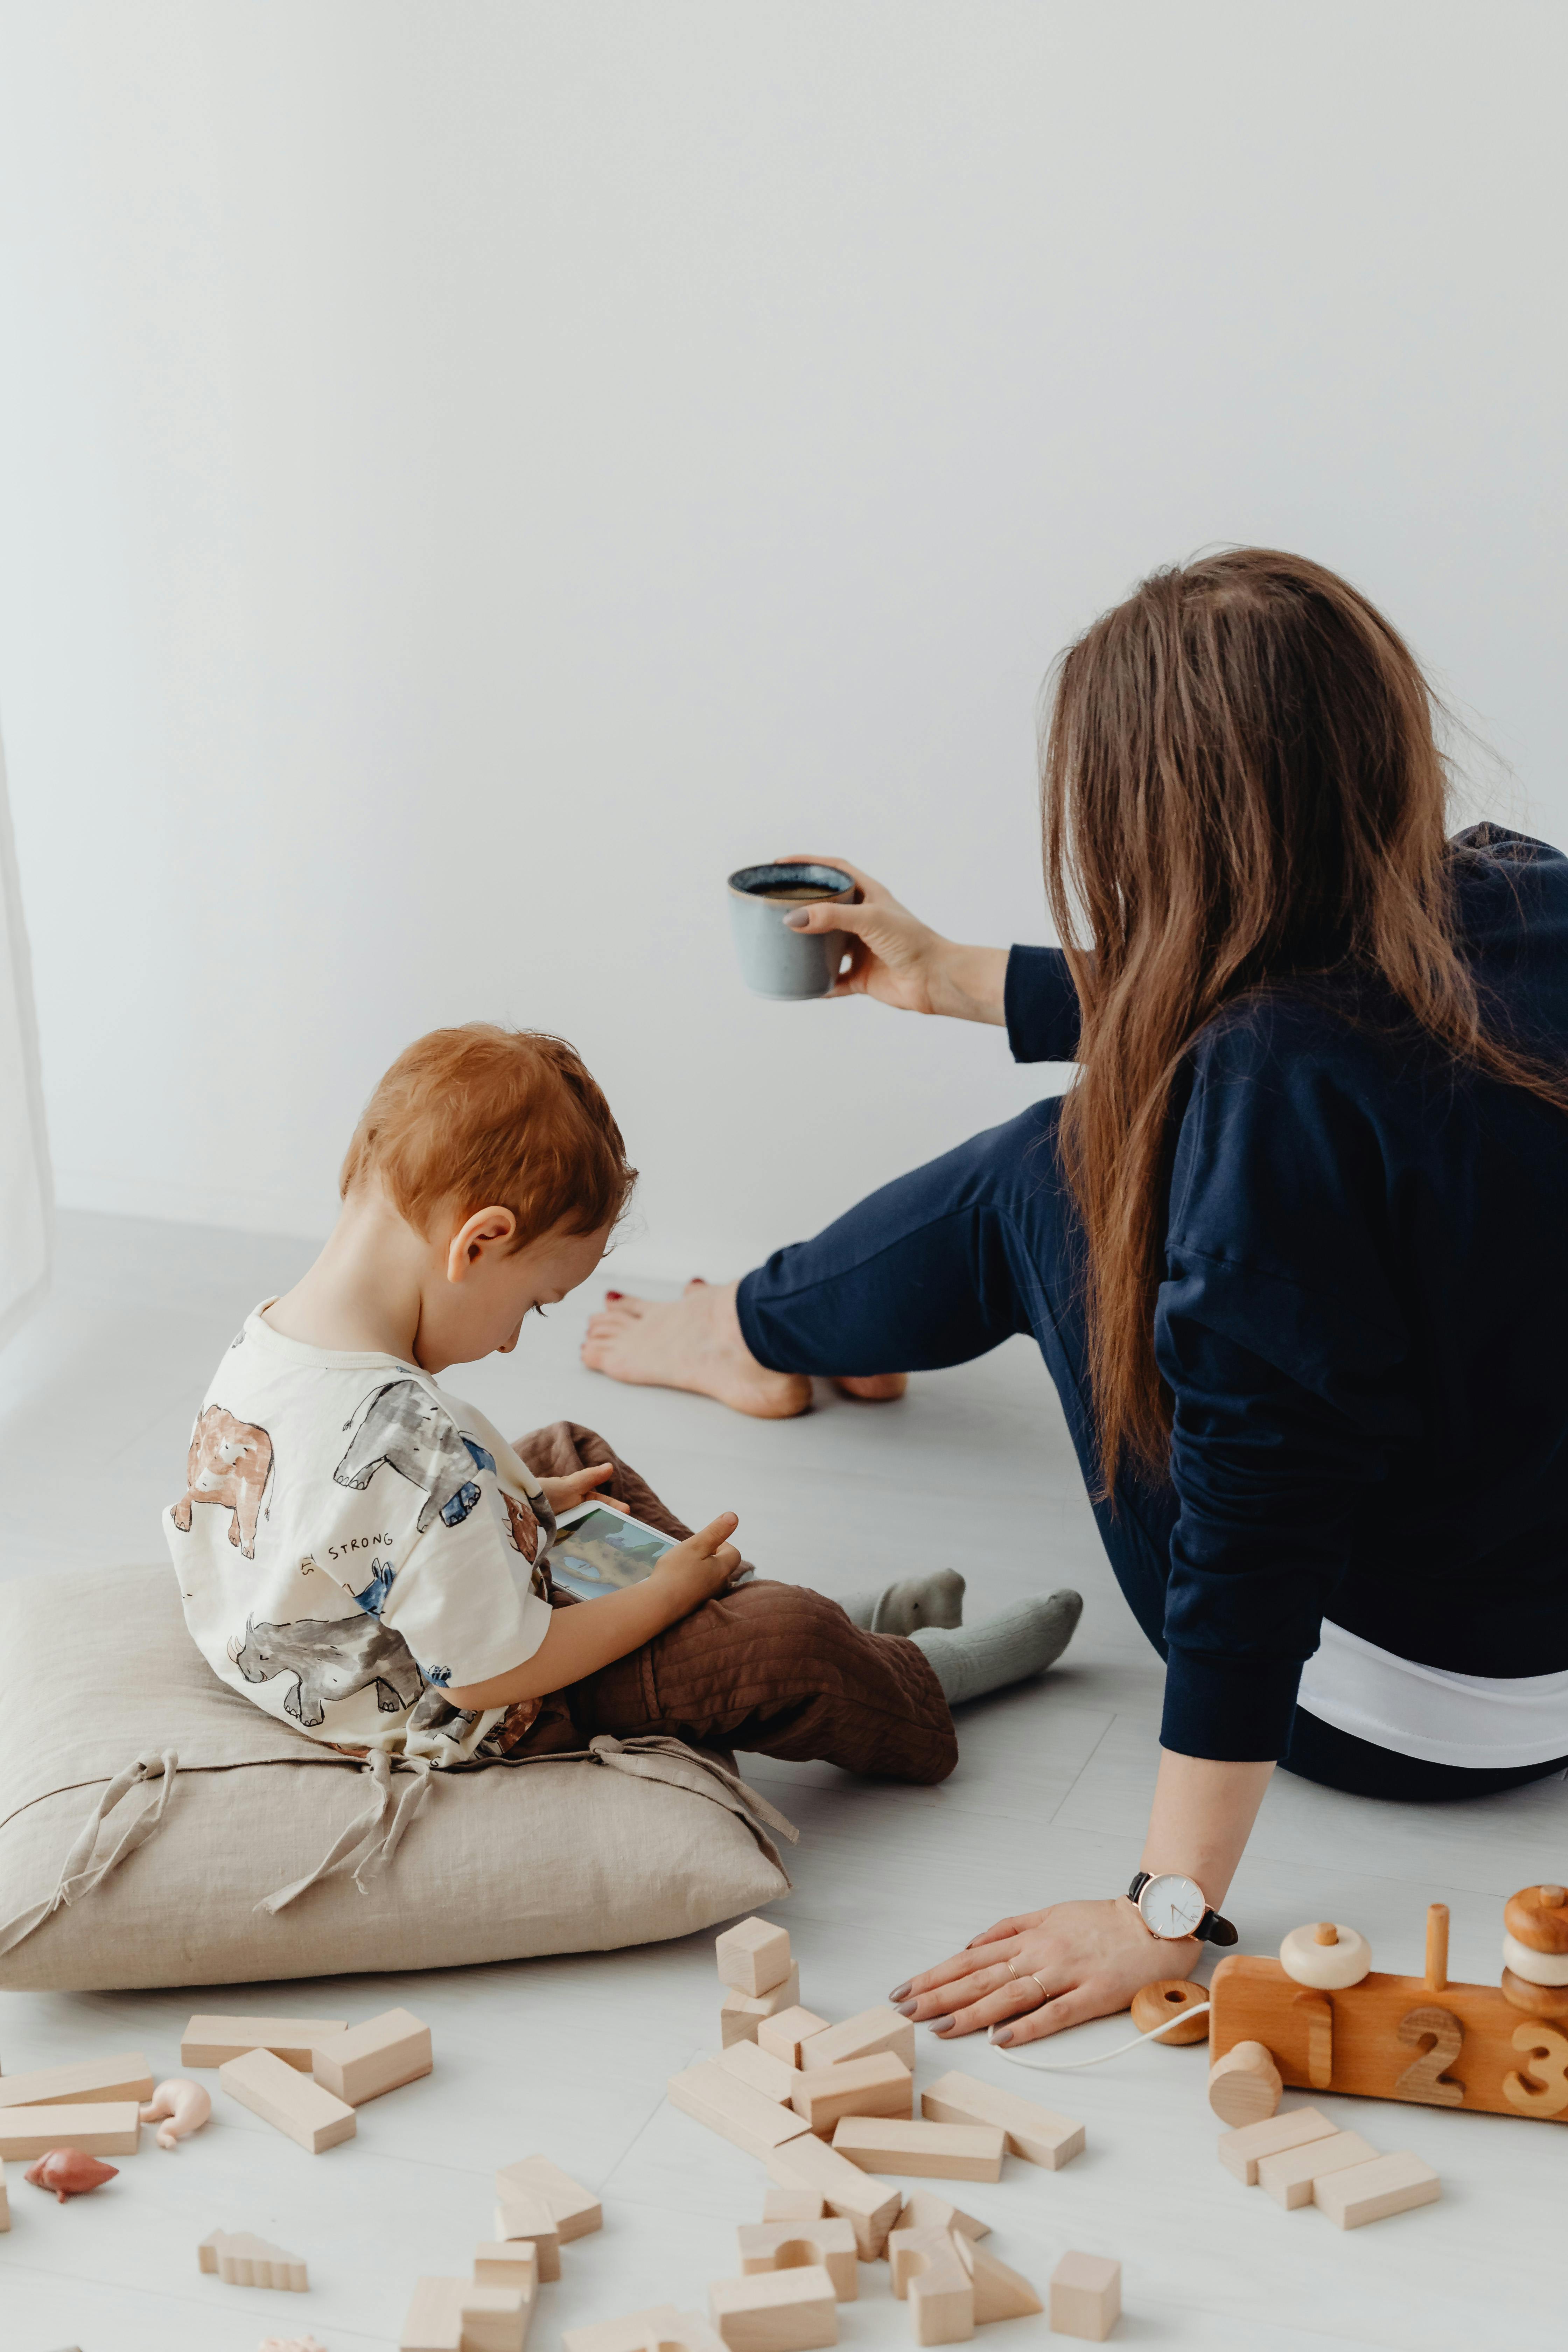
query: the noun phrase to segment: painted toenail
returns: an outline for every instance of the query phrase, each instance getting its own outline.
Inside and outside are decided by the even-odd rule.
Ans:
[[[620,1300],[625,1295],[616,1290],[606,1290],[605,1296],[606,1300],[615,1301]]]
[[[889,2002],[896,2003],[905,2000],[910,1993],[912,1979],[893,1990],[888,1997]]]

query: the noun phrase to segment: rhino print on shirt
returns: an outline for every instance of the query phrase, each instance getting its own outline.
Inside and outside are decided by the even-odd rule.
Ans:
[[[342,1425],[354,1433],[332,1475],[339,1485],[359,1490],[366,1489],[378,1468],[390,1466],[427,1495],[416,1525],[423,1534],[438,1507],[447,1527],[459,1523],[480,1498],[470,1474],[475,1466],[495,1469],[495,1460],[481,1448],[473,1448],[455,1434],[450,1421],[419,1382],[406,1379],[387,1383],[366,1400],[356,1429],[353,1417]]]

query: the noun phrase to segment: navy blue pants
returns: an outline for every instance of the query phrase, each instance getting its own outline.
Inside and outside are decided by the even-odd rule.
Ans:
[[[1091,1498],[1102,1485],[1089,1405],[1088,1351],[1079,1269],[1083,1236],[1057,1154],[1060,1098],[1050,1098],[872,1193],[809,1242],[781,1249],[741,1282],[738,1304],[742,1333],[754,1358],[773,1370],[823,1376],[931,1370],[969,1361],[1020,1332],[1036,1338],[1057,1388]],[[1568,1760],[1510,1769],[1468,1769],[1404,1757],[1353,1738],[1298,1709],[1283,1765],[1297,1774],[1356,1794],[1410,1800],[1471,1798],[1546,1776]],[[1107,1556],[1135,1618],[1162,1657],[1170,1539],[1178,1507],[1174,1492],[1122,1472],[1110,1501],[1092,1502]]]

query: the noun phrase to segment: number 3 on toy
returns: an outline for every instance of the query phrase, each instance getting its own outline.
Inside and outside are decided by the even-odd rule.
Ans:
[[[1520,2024],[1512,2037],[1513,2048],[1527,2054],[1531,2062],[1531,2073],[1512,2072],[1506,2075],[1502,2086],[1504,2095],[1518,2110],[1530,2115],[1554,2116],[1568,2107],[1568,2039],[1550,2025],[1534,2021]]]

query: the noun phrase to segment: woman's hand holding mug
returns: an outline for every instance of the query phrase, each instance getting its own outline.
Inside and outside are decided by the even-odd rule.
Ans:
[[[1003,1025],[1007,950],[960,945],[942,937],[900,903],[881,884],[843,859],[795,853],[777,863],[826,866],[851,876],[859,891],[859,903],[829,902],[799,907],[784,919],[788,927],[802,932],[838,931],[850,935],[849,961],[830,992],[836,998],[862,992],[897,1009]]]

